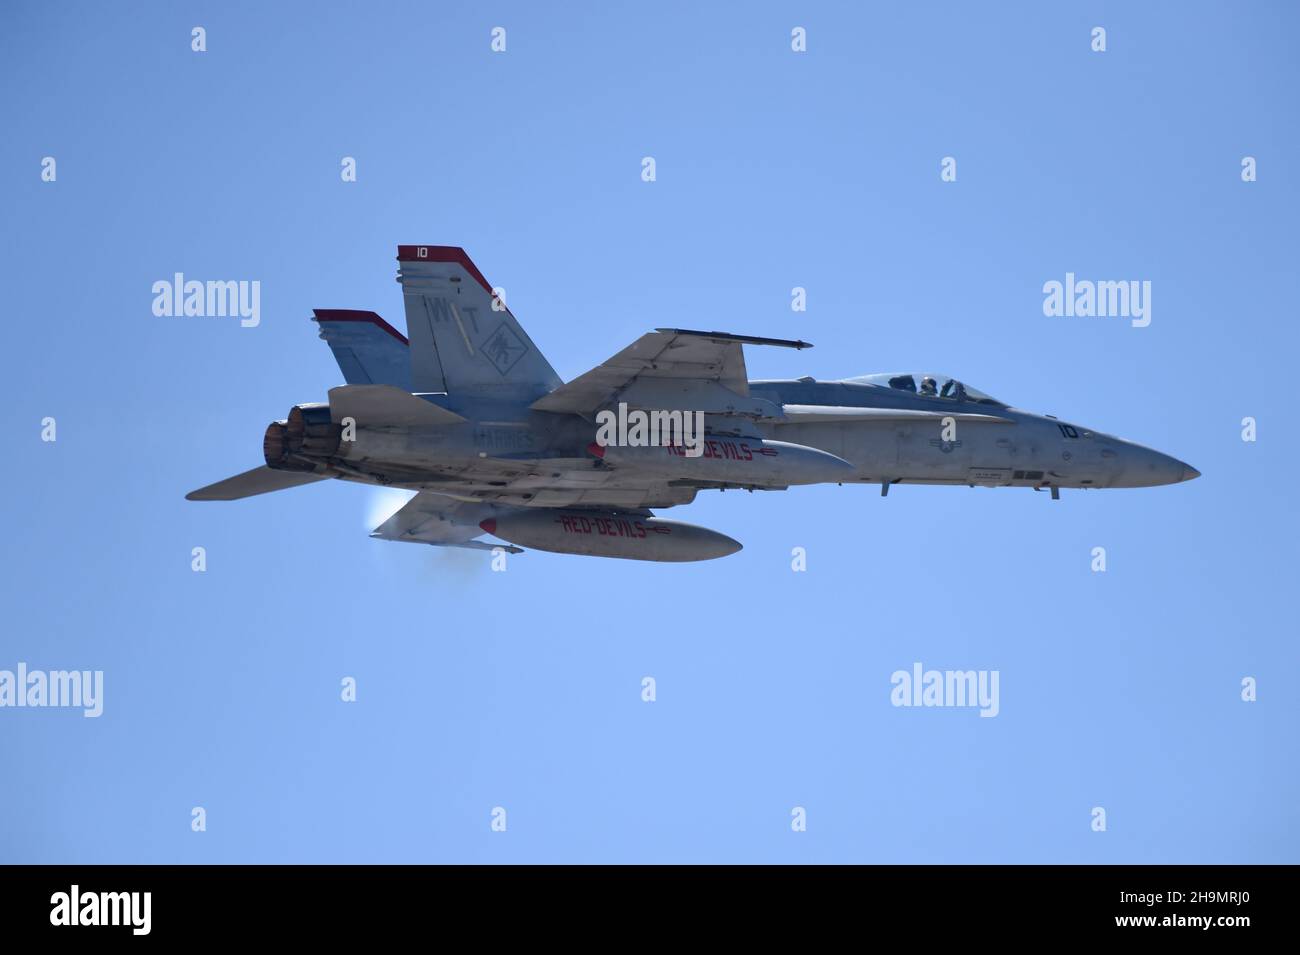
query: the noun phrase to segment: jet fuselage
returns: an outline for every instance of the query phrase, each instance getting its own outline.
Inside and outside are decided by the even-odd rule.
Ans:
[[[997,404],[924,396],[852,381],[821,382],[804,380],[750,382],[750,393],[781,406],[812,407],[906,409],[945,415],[965,413],[990,420],[955,420],[952,440],[945,440],[941,423],[923,419],[915,423],[815,420],[802,425],[797,414],[786,424],[764,425],[761,430],[791,442],[815,447],[843,458],[855,466],[855,480],[879,483],[999,485],[1070,488],[1138,488],[1177,483],[1200,476],[1197,470],[1174,457],[1136,443],[1049,416]]]

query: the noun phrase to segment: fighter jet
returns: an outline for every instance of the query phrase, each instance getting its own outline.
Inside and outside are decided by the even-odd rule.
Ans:
[[[559,553],[660,561],[696,561],[732,555],[742,544],[717,531],[654,516],[654,511],[691,503],[700,490],[779,490],[814,483],[879,485],[882,496],[896,483],[1032,488],[1058,499],[1061,488],[1132,488],[1174,484],[1199,477],[1197,469],[1161,452],[1050,416],[1018,410],[950,376],[907,372],[829,380],[748,380],[743,346],[808,348],[808,342],[671,328],[656,329],[568,384],[562,381],[477,267],[459,246],[399,246],[397,278],[404,298],[407,336],[370,311],[318,309],[313,316],[347,383],[328,391],[328,401],[298,404],[267,427],[263,439],[264,465],[190,493],[189,500],[233,500],[332,478],[419,492],[372,533],[372,537],[440,546],[520,552],[520,546]],[[667,425],[668,439],[648,444],[624,424],[637,415]]]

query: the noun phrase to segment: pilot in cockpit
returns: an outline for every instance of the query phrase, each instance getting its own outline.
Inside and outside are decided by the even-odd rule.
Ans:
[[[928,375],[923,377],[918,394],[922,396],[934,397],[938,395],[936,382],[933,377]]]

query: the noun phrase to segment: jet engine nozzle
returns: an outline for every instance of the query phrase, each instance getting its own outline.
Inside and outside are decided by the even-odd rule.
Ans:
[[[294,406],[290,411],[285,431],[286,441],[289,452],[320,456],[332,456],[338,451],[342,430],[341,425],[332,422],[328,402]]]
[[[283,470],[312,471],[316,469],[315,461],[329,458],[337,454],[341,441],[342,427],[331,420],[329,404],[317,403],[291,407],[287,420],[273,422],[268,426],[263,439],[264,458],[268,467]]]

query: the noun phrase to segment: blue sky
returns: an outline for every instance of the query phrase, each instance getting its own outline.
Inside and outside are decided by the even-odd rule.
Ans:
[[[1294,450],[1283,410],[1294,401],[1297,13],[1292,4],[714,4],[19,4],[0,13],[4,289],[9,303],[3,514],[7,532],[0,668],[103,669],[105,713],[0,708],[0,862],[1297,862],[1297,833]],[[713,494],[671,514],[743,540],[741,554],[700,565],[657,565],[526,553],[493,574],[484,555],[377,542],[365,536],[398,502],[337,481],[230,504],[189,504],[184,492],[258,464],[264,424],[341,381],[310,308],[372,308],[403,329],[394,258],[399,242],[463,245],[566,380],[660,325],[812,340],[812,351],[750,349],[750,377],[842,377],[895,369],[943,370],[1011,403],[1151,445],[1196,465],[1205,476],[1176,487],[1048,495],[1021,490],[814,487],[767,495]],[[1000,672],[1000,713],[891,707],[889,675],[913,665]],[[261,323],[153,316],[151,284],[180,271],[193,278],[261,281]],[[1152,281],[1152,324],[1042,315],[1042,284],[1065,276]],[[808,312],[790,311],[791,287],[807,288]],[[790,51],[792,27],[807,28],[808,52]],[[957,182],[940,182],[942,157],[957,158]],[[791,572],[791,548],[807,548],[808,571]],[[190,571],[192,547],[207,548],[207,572]],[[358,182],[341,182],[342,157],[357,159]],[[506,53],[489,50],[492,27],[506,27]],[[1258,182],[1241,181],[1242,157],[1256,157]],[[190,50],[192,27],[207,29],[207,53]],[[1090,50],[1092,27],[1107,28],[1107,52]],[[1089,570],[1094,546],[1107,548],[1107,572]],[[641,702],[642,677],[657,679],[658,701]],[[1241,441],[1243,417],[1258,419],[1258,441]],[[495,806],[508,810],[507,832],[489,830]],[[656,158],[657,182],[640,180],[643,156]],[[194,806],[207,810],[207,832],[190,831]],[[794,806],[807,809],[807,832],[790,830]],[[1246,676],[1258,680],[1258,702],[1240,700]],[[57,442],[40,440],[44,417],[57,419]],[[356,703],[339,700],[346,676],[358,682]]]

